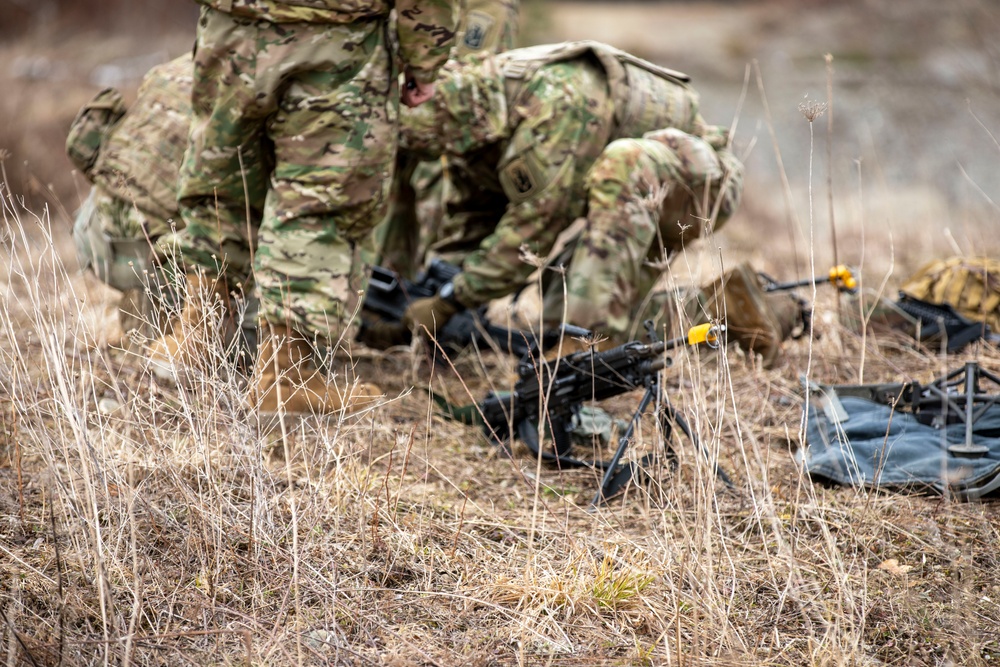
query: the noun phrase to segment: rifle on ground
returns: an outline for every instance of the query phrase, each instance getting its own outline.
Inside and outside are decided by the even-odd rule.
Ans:
[[[968,344],[981,338],[995,344],[1000,342],[1000,335],[994,334],[984,322],[971,320],[963,316],[947,303],[937,304],[915,298],[900,292],[897,301],[888,302],[903,315],[899,320],[907,319],[906,328],[913,328],[908,332],[921,343],[934,343],[945,338],[947,354],[957,352]],[[827,275],[789,282],[780,283],[763,273],[759,274],[764,282],[766,292],[783,291],[828,282],[841,291],[853,294],[857,292],[858,284],[850,268],[845,265],[832,266]]]
[[[759,273],[765,284],[765,292],[785,291],[807,286],[828,282],[839,290],[853,294],[858,290],[858,284],[851,269],[845,265],[838,265],[830,268],[828,274],[800,280],[787,282],[778,282],[766,274]]]
[[[919,299],[913,298],[901,292],[893,305],[914,320],[915,330],[911,332],[915,339],[923,343],[939,341],[943,337],[946,341],[946,353],[957,352],[968,344],[981,338],[993,344],[1000,342],[1000,337],[993,333],[985,322],[971,320],[958,313],[950,304],[935,304]]]
[[[605,471],[600,487],[592,502],[594,506],[621,490],[641,467],[651,462],[652,455],[645,456],[638,464],[620,465],[621,459],[632,439],[638,420],[652,403],[658,402],[660,423],[667,455],[674,462],[676,458],[669,441],[674,423],[701,450],[698,438],[680,414],[661,396],[659,371],[670,366],[672,362],[665,352],[683,346],[704,343],[716,348],[724,327],[707,324],[692,328],[686,337],[658,341],[652,321],[646,321],[650,343],[635,341],[604,351],[587,350],[576,352],[551,361],[531,352],[522,358],[518,368],[518,378],[511,392],[490,392],[478,407],[484,432],[492,442],[503,445],[515,437],[520,438],[536,456],[570,467],[589,467]],[[624,433],[619,437],[617,450],[609,461],[582,461],[570,455],[574,417],[587,401],[600,401],[638,389],[645,388],[645,392]],[[539,423],[554,443],[554,452],[542,449]],[[732,488],[732,483],[722,470],[710,460],[716,475]]]
[[[434,296],[461,271],[460,267],[436,258],[412,281],[402,278],[390,269],[378,266],[373,267],[372,274],[363,304],[363,310],[389,322],[401,322],[408,306],[413,300]],[[537,347],[537,335],[531,331],[507,328],[491,323],[486,316],[486,306],[476,309],[467,309],[455,314],[447,323],[436,332],[435,338],[443,351],[451,353],[457,352],[470,346],[497,345],[500,349],[521,358]],[[556,330],[543,333],[541,344],[547,348],[559,340],[561,332]],[[364,339],[366,327],[370,326],[362,316],[361,330],[357,338]],[[410,343],[412,333],[408,331],[401,332],[401,343]],[[587,334],[582,329],[577,332]]]

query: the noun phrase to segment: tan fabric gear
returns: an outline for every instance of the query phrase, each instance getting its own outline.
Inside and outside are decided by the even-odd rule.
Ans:
[[[256,381],[250,384],[247,397],[249,406],[264,413],[328,414],[342,411],[353,412],[369,406],[379,401],[384,394],[377,385],[347,380],[340,384],[328,379],[316,367],[313,361],[313,351],[308,341],[293,332],[286,336],[278,336],[272,331],[264,331],[254,373]]]
[[[908,278],[899,290],[909,297],[940,305],[945,304],[952,306],[959,314],[973,321],[985,322],[994,331],[1000,331],[1000,261],[986,257],[975,258],[954,257],[930,262]]]
[[[615,104],[615,131],[611,139],[639,136],[655,129],[670,126],[692,133],[705,125],[699,114],[698,94],[689,86],[690,77],[683,73],[654,64],[603,43],[587,40],[571,42],[536,46],[509,51],[498,58],[504,75],[514,85],[508,84],[508,96],[512,102],[517,96],[517,81],[528,81],[542,66],[583,58],[589,54],[599,62],[607,78],[608,87]]]
[[[734,340],[746,351],[761,355],[764,366],[768,368],[774,366],[780,356],[782,340],[790,334],[793,327],[786,308],[782,308],[782,318],[778,316],[772,307],[767,294],[763,290],[758,274],[752,269],[749,263],[744,262],[704,289],[705,299],[704,306],[712,317],[726,323],[728,340]]]

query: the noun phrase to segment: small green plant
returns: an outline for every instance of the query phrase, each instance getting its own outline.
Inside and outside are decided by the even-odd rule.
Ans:
[[[591,594],[599,608],[614,611],[628,607],[654,580],[654,576],[630,568],[617,565],[611,555],[606,555],[598,567],[591,590]]]

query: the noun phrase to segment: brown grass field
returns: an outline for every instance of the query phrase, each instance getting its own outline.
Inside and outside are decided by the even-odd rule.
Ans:
[[[809,479],[793,456],[801,444],[802,376],[821,382],[927,381],[972,359],[1000,373],[1000,351],[980,344],[949,358],[900,339],[855,336],[837,324],[837,301],[828,287],[802,291],[815,305],[815,336],[787,342],[783,363],[767,371],[735,348],[722,352],[678,352],[664,378],[665,392],[738,486],[726,491],[687,441],[675,439],[679,469],[655,468],[648,479],[594,512],[587,508],[598,481],[592,470],[559,470],[535,460],[520,444],[505,458],[475,430],[438,416],[424,389],[429,387],[465,404],[510,378],[511,360],[485,352],[431,368],[420,349],[357,353],[357,372],[388,390],[386,404],[358,415],[271,422],[243,408],[241,381],[217,364],[183,390],[156,379],[116,330],[115,293],[77,270],[68,230],[85,185],[62,154],[63,137],[77,108],[99,89],[95,68],[111,63],[129,95],[144,67],[191,47],[194,11],[166,1],[104,4],[116,9],[98,21],[100,4],[0,0],[0,15],[18,19],[0,29],[0,446],[0,661],[7,665],[750,665],[986,667],[1000,664],[1000,524],[997,504],[824,485]],[[835,260],[859,267],[864,285],[887,293],[924,261],[951,254],[997,254],[998,80],[995,4],[981,0],[890,2],[561,3],[536,0],[525,5],[525,42],[594,37],[693,73],[710,121],[735,124],[749,170],[744,205],[730,225],[674,261],[670,279],[680,284],[705,278],[744,259],[782,280],[820,273]],[[662,451],[655,426],[644,421],[629,456]],[[637,393],[609,403],[622,416],[638,401]]]

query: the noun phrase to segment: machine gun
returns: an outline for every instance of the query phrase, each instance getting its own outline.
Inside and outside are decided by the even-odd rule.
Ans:
[[[661,399],[659,371],[670,366],[672,362],[665,352],[686,345],[706,344],[717,348],[724,326],[705,324],[690,329],[687,336],[664,341],[658,341],[652,322],[646,321],[650,343],[635,341],[604,351],[586,350],[577,352],[549,361],[531,351],[522,358],[518,368],[518,378],[512,392],[490,392],[477,408],[485,435],[494,443],[503,445],[515,437],[520,438],[536,456],[570,467],[589,467],[605,471],[600,487],[592,502],[597,505],[624,487],[637,471],[635,464],[620,465],[621,459],[632,439],[639,419],[652,403]],[[620,437],[613,457],[607,461],[586,461],[571,456],[573,419],[586,401],[601,401],[639,388],[645,388],[645,392],[625,431]],[[697,437],[680,414],[668,402],[662,401],[658,416],[668,457],[676,458],[669,441],[673,425],[677,426],[697,448],[702,449]],[[554,443],[554,452],[542,449],[539,423]],[[715,474],[732,488],[730,479],[713,463]],[[648,454],[638,465],[647,465],[651,460]]]

